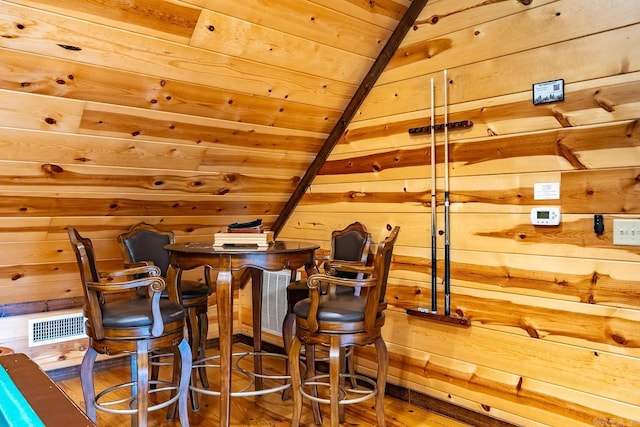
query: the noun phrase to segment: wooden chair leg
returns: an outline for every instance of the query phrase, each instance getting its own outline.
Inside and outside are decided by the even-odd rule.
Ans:
[[[159,357],[156,363],[151,364],[150,369],[150,379],[154,381],[158,380],[160,367],[158,363],[162,362],[161,361]],[[156,388],[156,384],[150,384],[150,389],[154,389]]]
[[[357,389],[358,385],[355,376],[356,372],[355,371],[355,346],[348,346],[345,351],[347,352],[346,359],[346,373],[350,375],[351,388]]]
[[[192,354],[191,349],[186,338],[183,338],[179,345],[173,348],[174,360],[172,384],[178,384],[178,393],[180,393],[177,406],[174,402],[171,406],[170,404],[167,414],[167,419],[171,420],[175,419],[175,415],[176,409],[179,413],[180,423],[182,427],[186,427],[189,425],[188,414],[188,404],[190,388],[190,384],[192,371]]]
[[[200,343],[200,347],[198,353],[197,359],[200,359],[206,357],[206,345],[208,334],[208,318],[207,311],[205,308],[204,311],[200,313],[199,317]],[[198,368],[200,380],[204,388],[207,389],[209,388],[209,384],[207,374],[207,370],[205,366]]]
[[[137,411],[137,425],[140,427],[147,427],[149,400],[149,342],[145,340],[139,340],[136,344],[136,389]]]
[[[90,346],[84,356],[82,362],[80,375],[83,394],[85,405],[85,411],[88,417],[95,423],[96,421],[96,408],[94,405],[95,396],[94,377],[94,367],[98,352]]]
[[[347,373],[347,359],[346,355],[347,347],[339,347],[339,353],[340,373],[343,374]],[[344,424],[345,420],[345,405],[339,405],[339,422]],[[344,376],[340,376],[339,387],[344,389],[345,385],[345,380]]]
[[[297,427],[300,425],[300,421],[302,409],[302,395],[300,389],[301,382],[300,365],[300,357],[301,343],[299,339],[294,336],[290,346],[289,352],[287,353],[288,359],[289,370],[291,374],[291,387],[293,399],[293,404],[292,427]]]
[[[172,359],[173,363],[172,370],[172,377],[171,384],[179,384],[180,380],[182,372],[181,373],[182,362],[181,358],[180,351],[177,347],[171,349],[173,355]],[[174,420],[176,415],[176,411],[178,411],[178,405],[174,402],[168,407],[166,419],[169,420]],[[175,395],[172,391],[171,398],[175,397]],[[176,393],[180,392],[179,388]]]
[[[284,353],[288,355],[292,340],[295,323],[295,316],[293,312],[287,312],[284,319],[282,328],[283,342]],[[291,395],[291,388],[286,388],[282,393],[282,400],[287,400]],[[290,375],[289,366],[288,363],[285,371],[285,375]]]
[[[329,374],[330,390],[329,394],[330,404],[330,423],[331,427],[339,427],[340,421],[339,397],[340,379],[341,366],[340,359],[339,336],[332,336],[330,339],[329,362]]]
[[[388,353],[386,345],[382,337],[378,336],[375,341],[375,345],[377,356],[378,367],[377,380],[377,391],[375,407],[376,407],[376,414],[378,423],[378,427],[385,427],[386,423],[384,415],[384,400],[388,370]]]
[[[253,333],[253,342],[254,352],[259,353],[262,351],[262,340],[261,336],[262,328],[262,290],[263,271],[256,268],[251,268],[252,286],[252,311]],[[262,359],[258,353],[254,357],[254,370],[257,375],[255,378],[255,390],[263,390],[262,365]]]
[[[315,347],[312,345],[305,345],[306,378],[314,377],[316,374]],[[322,425],[322,418],[319,401],[312,400],[311,403],[314,421],[316,425]],[[317,386],[313,385],[311,388],[311,391],[314,396],[318,396]]]
[[[183,338],[178,347],[181,362],[180,367],[180,379],[179,384],[180,396],[178,401],[180,422],[181,427],[189,427],[188,410],[188,396],[192,367],[191,350],[187,340]]]
[[[200,346],[200,329],[198,323],[197,307],[193,306],[188,308],[186,311],[187,317],[187,323],[188,339],[191,349],[191,360],[197,360]],[[192,390],[189,391],[192,410],[195,412],[199,411],[199,402],[197,393]],[[192,371],[190,373],[191,383],[196,386],[197,383],[197,372]]]

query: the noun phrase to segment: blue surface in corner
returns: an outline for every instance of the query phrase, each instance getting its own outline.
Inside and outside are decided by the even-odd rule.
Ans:
[[[45,425],[40,419],[31,407],[4,368],[0,368],[0,427],[44,427]]]

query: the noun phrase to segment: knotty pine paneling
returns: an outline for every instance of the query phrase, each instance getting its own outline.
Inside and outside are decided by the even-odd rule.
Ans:
[[[372,229],[378,242],[388,226],[401,226],[388,285],[387,322],[382,332],[390,352],[389,381],[519,425],[609,425],[632,426],[640,420],[640,406],[634,392],[640,365],[639,247],[613,245],[613,219],[640,219],[637,202],[640,153],[638,127],[640,73],[637,68],[639,24],[638,9],[621,1],[578,2],[573,0],[531,2],[429,1],[422,14],[298,205],[280,236],[294,239],[316,238],[327,249],[329,233],[357,219]],[[435,123],[443,123],[443,69],[448,68],[449,121],[473,120],[473,128],[449,131],[451,295],[451,313],[467,316],[472,324],[467,328],[406,315],[406,308],[431,307],[431,134],[408,135],[408,128],[429,125],[430,105],[429,80],[435,78]],[[436,163],[437,217],[436,279],[439,314],[443,311],[444,229],[444,134],[436,133]],[[531,100],[531,84],[558,78],[565,79],[565,101],[534,106]],[[533,227],[528,220],[531,206],[559,206],[564,219],[559,227]],[[534,200],[534,183],[559,182],[561,196],[556,200]],[[374,349],[368,348],[357,351],[357,363],[362,373],[375,374]],[[604,214],[605,231],[600,237],[593,232],[593,214]]]
[[[115,237],[137,222],[145,221],[176,233],[178,242],[208,241],[230,223],[262,218],[267,227],[272,225],[410,3],[406,0],[382,0],[371,4],[342,0],[326,4],[315,1],[235,2],[141,0],[51,1],[18,0],[1,2],[0,11],[0,171],[0,249],[9,253],[0,269],[0,307],[4,323],[24,311],[54,311],[78,305],[79,281],[65,228],[72,225],[95,242],[99,264],[109,270],[122,265]],[[62,346],[27,350],[23,336],[1,336],[0,342],[25,351],[49,367],[70,356]],[[202,272],[193,269],[184,275],[202,281]],[[215,336],[215,316],[211,316],[210,337]]]
[[[519,139],[529,132],[540,132],[557,130],[564,139],[575,132],[583,138],[589,138],[585,130],[578,126],[593,125],[616,128],[625,125],[618,120],[629,120],[625,134],[635,132],[638,110],[638,73],[631,73],[574,83],[565,83],[565,91],[573,94],[565,100],[561,108],[555,104],[532,105],[530,91],[494,97],[483,101],[462,102],[450,106],[448,113],[451,121],[470,120],[474,122],[473,128],[459,129],[449,134],[451,142],[463,142],[482,138],[486,140],[517,135]],[[423,144],[429,144],[430,134],[409,134],[407,129],[428,125],[430,116],[429,95],[425,93],[418,99],[424,109],[385,117],[354,122],[345,133],[336,148],[333,154],[359,153],[366,149],[377,150]],[[436,99],[435,114],[437,123],[442,123],[443,108]],[[436,133],[436,141],[443,141],[442,133]],[[428,79],[421,90],[428,91]]]
[[[638,359],[607,352],[600,352],[574,346],[551,342],[544,339],[534,339],[527,335],[500,333],[481,327],[462,328],[448,327],[435,321],[424,326],[416,325],[417,321],[424,323],[423,319],[408,318],[403,314],[390,310],[388,320],[389,324],[387,339],[397,345],[420,349],[434,355],[443,356],[440,363],[453,367],[460,362],[468,363],[507,373],[514,373],[522,377],[535,379],[553,384],[562,384],[572,389],[634,405],[638,403],[633,395],[634,383],[638,380],[633,378],[638,371]],[[610,374],[611,365],[623,371],[632,377],[620,378]],[[407,328],[407,320],[412,323],[412,334],[401,333]],[[503,354],[499,359],[495,357],[496,350]],[[536,346],[529,345],[530,340],[535,340]],[[574,363],[563,363],[563,359]]]
[[[501,136],[470,138],[461,140],[449,139],[450,160],[450,175],[454,180],[456,176],[471,176],[566,170],[580,170],[604,167],[623,167],[638,165],[638,128],[635,121],[621,120],[612,125],[600,124]],[[386,149],[376,146],[356,152],[345,150],[328,160],[321,169],[314,184],[377,180],[431,177],[429,136],[417,136],[405,139],[403,135],[398,137],[398,145],[403,139],[408,143],[403,147],[399,145]],[[436,138],[437,145],[435,154],[438,176],[443,177],[444,151],[443,142]]]
[[[202,194],[213,195],[242,194],[249,197],[264,197],[287,191],[292,191],[297,180],[272,177],[264,178],[248,175],[238,175],[233,173],[203,172],[198,175],[185,171],[172,171],[153,169],[140,170],[126,169],[120,167],[77,165],[44,164],[34,163],[0,161],[0,187],[9,191],[17,185],[27,188],[38,189],[46,188],[58,191],[70,190],[99,192],[116,191],[151,195],[160,191],[164,194],[172,194],[177,198],[184,194]]]
[[[410,2],[406,0],[383,0],[370,3],[355,2],[347,0],[336,0],[331,3],[331,8],[327,8],[325,1],[304,0],[293,2],[285,0],[275,0],[268,2],[255,2],[238,5],[227,3],[215,6],[218,12],[235,16],[246,21],[301,37],[321,40],[328,45],[348,50],[352,48],[365,57],[372,46],[363,46],[355,47],[351,44],[369,44],[365,34],[376,35],[376,26],[381,35],[393,30]],[[206,0],[189,0],[188,3],[206,8],[210,2]],[[275,9],[279,10],[277,14],[271,13]]]
[[[190,6],[184,2],[177,3],[172,1],[159,0],[135,0],[135,8],[130,4],[107,0],[99,0],[87,1],[79,3],[73,0],[14,0],[10,2],[97,23],[106,24],[123,29],[185,44],[189,41],[201,10]]]
[[[314,91],[314,100],[335,98],[333,91],[334,81],[339,91],[347,85],[353,86],[350,92],[344,92],[340,103],[334,103],[334,109],[343,109],[360,80],[341,81],[337,78],[332,80],[320,73],[315,76],[305,73],[296,73],[284,67],[288,64],[267,64],[236,56],[230,56],[154,38],[149,38],[111,27],[67,18],[63,16],[45,13],[7,3],[0,18],[0,24],[10,32],[0,42],[0,46],[14,50],[109,68],[113,63],[117,63],[120,70],[139,74],[156,76],[160,80],[174,80],[215,87],[216,82],[223,82],[225,91],[230,90],[269,98],[278,102],[285,101],[309,103],[309,88]],[[288,59],[288,63],[306,60],[301,51],[297,58]],[[327,132],[333,124],[328,121]],[[322,81],[318,82],[318,76],[323,76]],[[361,71],[361,79],[366,71]],[[51,38],[59,42],[52,43]]]
[[[608,399],[597,398],[589,394],[569,388],[559,387],[547,382],[519,376],[482,366],[460,361],[451,361],[436,354],[393,345],[389,346],[391,356],[389,369],[390,375],[402,377],[412,381],[412,388],[456,404],[471,407],[476,411],[506,420],[518,425],[549,425],[556,426],[569,425],[592,426],[610,422],[616,425],[627,425],[633,422],[637,414],[632,405]],[[375,374],[374,353],[369,349],[365,349],[358,355],[358,366],[362,366],[362,370],[370,374]],[[568,396],[568,402],[556,397],[560,395]],[[414,328],[414,323],[404,326]]]
[[[353,86],[339,85],[314,88],[318,93],[329,93],[330,99],[327,105],[316,105],[291,101],[288,96],[283,99],[256,96],[237,90],[223,90],[203,84],[196,84],[179,80],[133,72],[114,70],[105,67],[54,58],[44,58],[40,55],[13,51],[3,47],[3,75],[0,79],[0,87],[18,91],[100,102],[108,102],[113,104],[221,119],[254,116],[243,121],[269,126],[278,125],[298,129],[320,129],[328,131],[326,121],[334,122],[341,112],[336,108],[344,103]],[[307,119],[296,124],[295,113]]]
[[[640,74],[637,63],[640,17],[633,2],[560,0],[520,1],[430,0],[281,233],[281,238],[318,241],[327,252],[330,232],[359,219],[379,243],[394,225],[402,227],[389,280],[387,320],[383,333],[390,351],[389,381],[518,425],[632,425],[640,420],[640,407],[635,396],[640,368],[638,349],[638,248],[612,245],[612,219],[638,217]],[[368,2],[311,0],[234,3],[201,0],[149,2],[13,0],[0,5],[0,190],[0,248],[7,256],[0,270],[0,307],[18,309],[27,306],[59,310],[76,303],[81,289],[65,227],[72,225],[94,240],[100,265],[108,270],[121,264],[115,236],[142,220],[176,232],[178,241],[209,241],[229,223],[262,217],[267,225],[273,223],[410,2],[402,0]],[[429,125],[429,78],[436,78],[435,123],[444,122],[442,69],[448,68],[449,121],[473,120],[473,128],[449,132],[451,212],[452,311],[469,317],[473,326],[464,328],[407,316],[404,309],[430,305],[431,265],[430,134],[408,135],[408,128]],[[0,343],[23,350],[49,368],[79,363],[83,343],[28,349],[25,343],[25,316],[2,317]],[[442,133],[436,134],[436,152],[438,305],[442,311],[444,150]],[[535,106],[531,102],[531,83],[565,78],[565,101]],[[535,205],[560,205],[564,220],[560,228],[531,227],[528,210]],[[560,182],[560,200],[535,201],[533,183]],[[249,333],[247,287],[235,308],[237,332]],[[361,372],[374,373],[371,348],[356,354]],[[593,234],[593,214],[604,214],[604,235]],[[209,338],[216,336],[215,305],[211,299]],[[189,277],[202,281],[202,272],[193,270]],[[216,45],[219,35],[228,43]]]
[[[460,30],[471,28],[482,23],[497,21],[501,23],[500,19],[513,14],[520,14],[532,8],[556,2],[558,0],[539,0],[534,3],[501,1],[489,3],[483,3],[480,8],[477,0],[459,0],[453,7],[447,0],[429,0],[428,7],[424,8],[413,28],[407,35],[403,41],[402,46],[410,46],[432,38],[438,40],[439,37],[446,36],[450,38],[450,34]]]
[[[629,53],[630,42],[625,35],[627,30],[637,34],[638,29],[633,28],[640,17],[640,13],[633,4],[622,0],[603,1],[596,7],[586,10],[581,0],[565,0],[547,4],[536,2],[525,8],[518,2],[502,2],[500,7],[512,13],[493,20],[491,15],[475,16],[473,21],[466,21],[467,27],[451,31],[439,37],[433,35],[429,27],[425,28],[422,40],[411,43],[412,39],[406,38],[379,82],[380,84],[416,76],[424,76],[425,68],[435,70],[446,68],[452,69],[473,64],[484,70],[492,69],[492,78],[483,85],[485,91],[491,87],[491,92],[500,94],[503,87],[512,86],[518,76],[522,82],[534,77],[546,67],[562,66],[579,54],[593,53],[597,55]],[[590,63],[562,71],[564,76],[571,72],[580,73],[584,76],[591,71],[585,65],[592,65],[594,70],[604,63],[593,56]],[[522,56],[539,54],[537,61],[528,61],[529,66],[524,73],[513,68]],[[615,52],[597,50],[612,37],[622,44]],[[462,10],[464,5],[457,5],[460,18],[471,13]],[[505,68],[500,67],[500,60],[509,61],[512,66]],[[447,19],[441,19],[433,27],[443,26]],[[457,103],[457,95],[451,93],[451,104]],[[557,53],[563,53],[553,61],[546,60]],[[430,14],[430,9],[427,5],[421,16]],[[470,93],[465,95],[465,99],[477,99]],[[554,29],[551,31],[538,31],[544,27]],[[456,82],[456,77],[452,75],[450,79]],[[513,31],[514,27],[518,29],[516,35]],[[552,67],[546,71],[555,71]],[[581,43],[588,40],[592,43]]]
[[[362,69],[369,69],[373,62],[373,58],[364,56],[360,53],[328,46],[321,41],[317,42],[302,38],[292,36],[281,31],[238,20],[222,14],[203,10],[189,45],[236,57],[241,52],[256,61],[262,63],[271,63],[304,74],[320,74],[336,80],[351,82],[357,84],[362,77]],[[352,68],[343,66],[343,60],[356,65]],[[301,57],[301,52],[314,52],[312,56]],[[375,42],[368,45],[378,50],[378,46]],[[369,52],[373,57],[377,56],[373,52]]]

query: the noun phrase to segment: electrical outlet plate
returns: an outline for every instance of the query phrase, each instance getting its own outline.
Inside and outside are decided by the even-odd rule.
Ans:
[[[640,219],[613,219],[613,245],[640,246]]]

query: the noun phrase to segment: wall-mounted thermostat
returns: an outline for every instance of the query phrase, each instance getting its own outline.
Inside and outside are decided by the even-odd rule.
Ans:
[[[541,225],[550,226],[559,225],[560,221],[560,209],[556,207],[536,207],[531,209],[530,217],[532,225]]]

